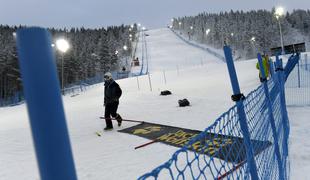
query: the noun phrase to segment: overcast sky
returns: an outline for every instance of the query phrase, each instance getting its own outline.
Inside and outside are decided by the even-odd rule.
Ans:
[[[17,25],[30,25],[61,28],[66,27],[79,27],[83,26],[87,28],[105,27],[111,25],[130,24],[135,22],[139,22],[150,29],[162,27],[167,25],[172,17],[178,17],[188,15],[195,15],[201,12],[217,12],[231,10],[241,10],[264,9],[271,10],[272,7],[280,5],[284,6],[289,11],[296,9],[310,9],[310,0],[0,0],[0,24]]]

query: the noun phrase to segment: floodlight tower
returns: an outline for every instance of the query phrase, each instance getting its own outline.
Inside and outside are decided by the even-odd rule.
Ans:
[[[280,19],[284,14],[285,11],[283,7],[277,7],[275,11],[275,16],[278,22],[280,34],[281,44],[281,48],[282,52],[280,53],[284,54],[285,52],[284,50],[283,37],[281,26]]]
[[[61,76],[62,77],[61,80],[61,88],[63,92],[64,89],[64,53],[67,52],[67,51],[69,48],[70,47],[68,41],[64,39],[59,39],[56,41],[56,45],[57,49],[61,52],[62,61]]]

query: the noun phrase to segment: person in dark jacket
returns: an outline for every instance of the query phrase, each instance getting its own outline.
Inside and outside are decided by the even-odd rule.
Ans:
[[[111,116],[117,120],[118,124],[118,126],[121,126],[122,120],[121,116],[117,113],[117,111],[119,103],[119,98],[121,97],[122,93],[122,91],[119,85],[113,80],[112,75],[111,73],[107,72],[104,76],[105,83],[104,84],[104,98],[105,114],[106,128],[105,126],[104,130],[109,130],[113,129],[113,125],[112,123]]]

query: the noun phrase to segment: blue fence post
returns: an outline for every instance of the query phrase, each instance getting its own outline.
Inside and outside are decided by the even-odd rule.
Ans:
[[[308,69],[307,56],[307,54],[305,54],[305,55],[305,66],[306,72]]]
[[[142,31],[142,38],[141,36],[142,40],[141,39],[142,43],[141,41],[142,45],[142,52],[141,65],[140,76],[143,75],[144,60],[144,52],[145,54],[144,49],[144,34]]]
[[[14,96],[14,104],[17,104],[19,101],[19,96],[17,91]]]
[[[21,72],[24,89],[24,93],[31,125],[32,134],[39,168],[40,175],[42,180],[53,180],[58,179],[77,180],[74,164],[65,117],[60,91],[60,86],[56,71],[55,59],[51,48],[50,35],[46,29],[34,27],[32,28],[25,28],[17,31],[17,45]]]
[[[259,67],[262,79],[264,79],[263,83],[264,91],[266,97],[266,101],[268,110],[269,119],[271,126],[273,135],[275,150],[275,152],[277,159],[279,171],[279,179],[284,179],[284,174],[282,161],[279,146],[278,136],[277,134],[275,122],[273,114],[272,106],[272,102],[271,101],[268,87],[267,82],[267,78],[265,72],[261,55],[258,52],[257,59],[258,57]]]
[[[274,64],[272,60],[271,59],[267,60],[269,61],[270,67],[270,71],[271,77],[273,77],[275,72]]]
[[[298,88],[300,88],[300,65],[299,60],[297,64],[298,70],[297,68],[298,72]]]
[[[281,87],[282,92],[281,90],[282,95],[280,96],[284,97],[280,99],[284,102],[280,105],[283,105],[284,115],[284,116],[286,119],[286,120],[288,124],[288,115],[286,107],[286,103],[285,90],[285,77],[283,64],[282,59],[280,59],[277,55],[276,58],[276,71],[278,75],[280,83],[282,88]],[[288,126],[289,129],[289,125],[287,124]]]
[[[277,55],[276,57],[276,72],[279,84],[280,84],[280,99],[281,103],[280,108],[281,106],[281,112],[283,120],[282,125],[283,123],[284,133],[283,150],[285,158],[284,156],[283,158],[284,168],[286,167],[288,155],[288,147],[289,129],[289,122],[288,115],[286,107],[285,92],[285,81],[283,69],[283,65],[282,60],[281,61]],[[285,175],[286,179],[288,176],[286,173]],[[286,170],[286,168],[284,172],[288,172]]]
[[[254,152],[252,143],[251,142],[249,129],[247,123],[246,115],[244,110],[243,99],[241,98],[237,101],[236,100],[237,109],[239,117],[239,122],[242,132],[244,139],[246,150],[247,160],[249,171],[253,180],[259,180],[258,175],[257,168],[254,156]],[[240,89],[237,77],[233,60],[231,50],[229,46],[224,46],[224,52],[229,73],[232,87],[233,93],[236,96],[240,95],[241,96]]]

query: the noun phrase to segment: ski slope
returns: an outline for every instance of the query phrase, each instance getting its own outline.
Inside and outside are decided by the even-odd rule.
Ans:
[[[167,29],[148,30],[146,39],[149,56],[149,67],[152,90],[151,90],[148,76],[133,77],[117,81],[123,90],[123,94],[120,101],[119,112],[124,118],[140,120],[191,129],[203,130],[207,127],[222,113],[233,105],[230,97],[232,92],[226,66],[221,60],[199,49],[189,46],[176,37],[172,32]],[[117,179],[134,179],[151,170],[170,158],[173,153],[178,148],[159,143],[156,143],[137,150],[134,147],[150,141],[143,138],[117,132],[117,130],[132,126],[137,123],[123,122],[122,127],[118,127],[114,121],[114,131],[104,132],[102,137],[95,136],[95,132],[102,129],[106,124],[97,117],[103,116],[103,84],[99,84],[75,97],[65,96],[63,99],[77,173],[79,179],[86,180]],[[39,179],[38,170],[32,140],[26,108],[25,104],[13,107],[0,108],[0,180],[30,180]],[[310,111],[308,107],[301,108],[289,108],[289,114],[291,118],[291,167],[292,179],[306,179],[298,173],[310,168],[310,144],[308,139],[310,126],[307,118]],[[255,67],[256,60],[235,62],[242,92],[246,95],[260,84]],[[178,107],[177,100],[186,98],[190,101],[191,106],[183,108]],[[169,90],[174,94],[165,97],[159,96],[160,90]]]
[[[139,74],[140,70],[144,75],[148,71],[153,72],[175,70],[182,68],[195,66],[200,65],[207,63],[223,63],[221,60],[208,53],[197,48],[189,46],[176,36],[167,28],[163,29],[158,29],[145,32],[140,32],[139,41],[138,43],[136,57],[138,57],[140,61],[140,66],[133,67],[131,71],[134,74]],[[146,46],[144,40],[144,39],[146,39]]]

